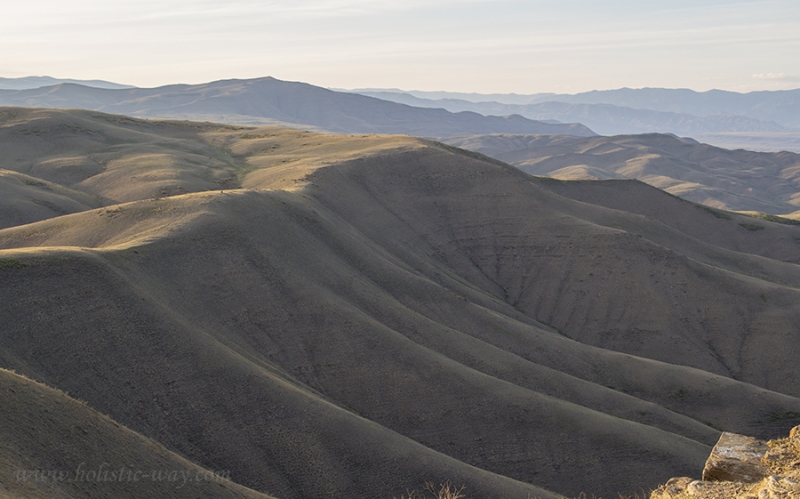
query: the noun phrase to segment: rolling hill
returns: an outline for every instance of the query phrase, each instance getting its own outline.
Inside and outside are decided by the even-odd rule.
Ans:
[[[0,126],[0,144],[10,152],[0,160],[0,190],[28,200],[32,213],[0,211],[0,364],[87,402],[83,410],[54,391],[0,372],[2,383],[23,383],[37,410],[15,405],[13,433],[68,427],[77,417],[120,424],[126,437],[74,439],[100,456],[139,451],[133,440],[162,449],[140,459],[184,459],[205,470],[228,470],[239,494],[267,494],[281,499],[354,496],[395,497],[430,481],[465,484],[470,498],[576,496],[582,491],[613,497],[698,471],[722,429],[766,437],[782,435],[799,422],[800,382],[797,370],[800,229],[760,220],[760,230],[748,230],[751,217],[708,210],[633,181],[612,181],[613,201],[608,201],[609,183],[572,183],[535,177],[485,156],[424,139],[392,136],[334,136],[276,127],[251,128],[201,123],[141,120],[86,111],[5,109]],[[46,466],[64,443],[57,437],[33,446],[29,437],[18,437],[14,458]],[[76,449],[54,465],[70,468],[89,451]],[[117,497],[116,491],[96,485],[92,497]],[[0,408],[19,394],[0,389]],[[6,472],[0,483],[9,490],[13,475]]]
[[[800,154],[786,152],[776,153],[760,153],[743,150],[727,150],[665,134],[650,134],[579,139],[563,136],[505,135],[501,134],[448,139],[449,144],[482,153],[514,165],[527,173],[564,179],[599,179],[634,178],[686,199],[716,208],[777,214],[790,214],[800,209]]]
[[[378,133],[407,134],[433,138],[482,133],[532,133],[594,135],[592,131],[580,124],[553,124],[529,120],[518,115],[500,116],[484,116],[474,112],[451,113],[442,109],[417,108],[350,93],[336,92],[304,83],[280,81],[271,77],[247,80],[226,80],[197,85],[172,85],[155,88],[106,89],[68,83],[28,90],[0,90],[0,105],[55,108],[77,108],[144,117],[191,119],[237,124],[279,124],[337,133]]]

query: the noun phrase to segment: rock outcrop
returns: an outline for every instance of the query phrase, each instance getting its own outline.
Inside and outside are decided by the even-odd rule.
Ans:
[[[702,476],[702,481],[687,477],[673,478],[652,493],[651,499],[800,499],[800,426],[793,428],[788,438],[765,442],[746,436],[730,433],[723,433],[707,461]]]
[[[770,474],[762,459],[769,450],[768,444],[754,438],[733,433],[724,432],[715,446],[704,468],[702,475],[702,481],[715,482],[723,481],[732,482],[756,483]]]

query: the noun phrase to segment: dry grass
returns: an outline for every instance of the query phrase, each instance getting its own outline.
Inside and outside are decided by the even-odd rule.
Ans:
[[[426,482],[421,493],[415,490],[409,491],[406,494],[394,499],[463,499],[467,498],[465,491],[466,487],[463,485],[459,487],[455,486],[449,481],[445,481],[437,486],[432,482]],[[643,491],[642,492],[629,495],[618,494],[618,499],[648,499],[651,495]],[[583,492],[574,499],[602,499],[604,498]],[[527,499],[537,499],[530,496]]]
[[[620,493],[616,499],[647,499],[651,496],[644,491],[640,493],[636,493],[633,495],[624,495]],[[587,495],[586,493],[582,493],[574,499],[602,499],[604,498],[594,495],[595,494]]]
[[[458,487],[454,485],[449,481],[445,481],[437,486],[432,482],[425,483],[421,492],[414,490],[408,491],[406,495],[401,495],[399,499],[462,499],[466,497],[464,491],[466,488],[465,484]]]

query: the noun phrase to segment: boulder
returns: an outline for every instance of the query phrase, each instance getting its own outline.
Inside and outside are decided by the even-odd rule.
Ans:
[[[762,459],[769,449],[766,443],[751,437],[728,432],[724,432],[713,449],[707,461],[702,474],[703,481],[723,481],[747,483],[755,483],[760,481],[770,474]]]

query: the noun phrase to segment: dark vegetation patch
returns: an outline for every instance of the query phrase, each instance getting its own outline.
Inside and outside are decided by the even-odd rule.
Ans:
[[[723,211],[719,210],[703,205],[696,205],[701,209],[711,214],[717,218],[728,220],[732,219],[731,215]]]
[[[13,269],[18,269],[28,267],[27,264],[17,259],[6,259],[4,260],[0,260],[0,270]]]

